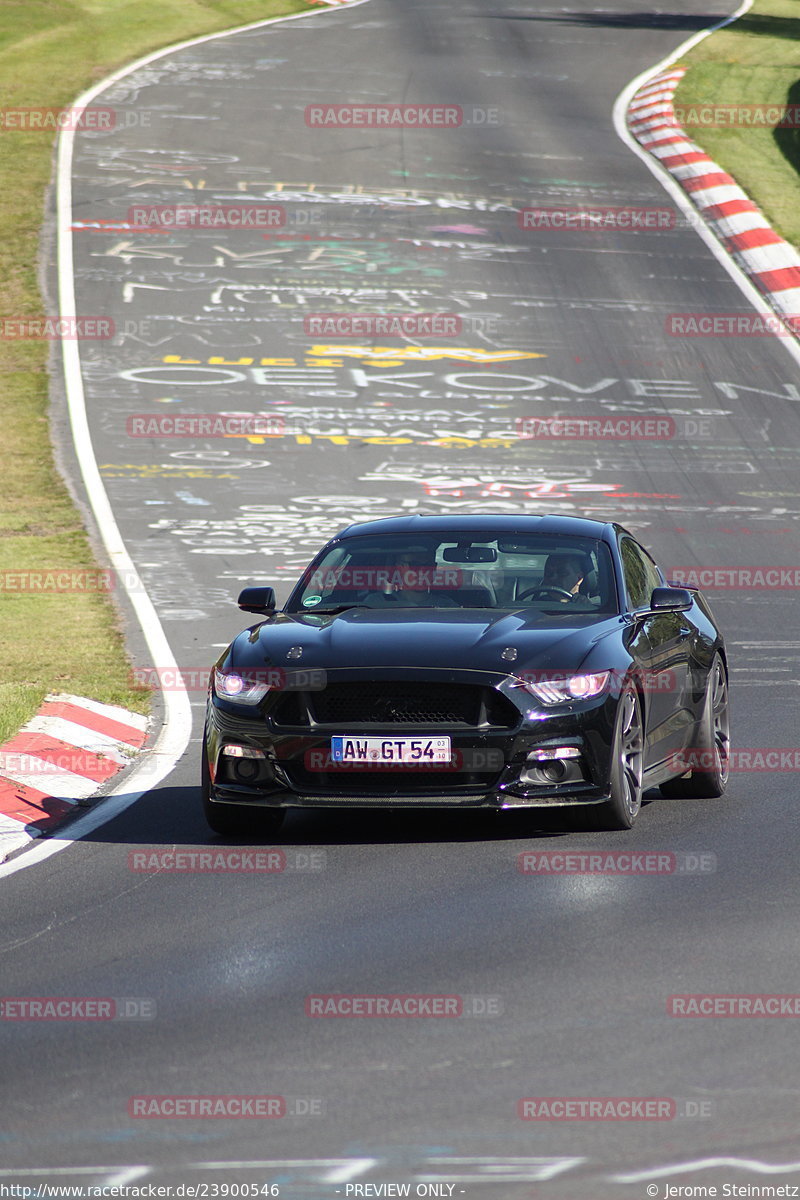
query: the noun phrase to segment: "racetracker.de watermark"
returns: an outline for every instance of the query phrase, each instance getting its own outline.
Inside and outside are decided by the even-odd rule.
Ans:
[[[251,203],[238,205],[202,205],[156,206],[142,205],[129,209],[127,217],[114,218],[83,216],[75,218],[70,226],[71,232],[115,235],[128,233],[167,235],[176,230],[182,232],[193,229],[207,229],[227,232],[240,230],[256,232],[263,239],[290,242],[316,240],[326,241],[335,235],[305,232],[311,227],[323,225],[324,212],[310,209],[299,204],[293,207],[271,205],[255,205]],[[284,226],[289,228],[287,233],[274,232]],[[278,212],[284,213],[284,219],[279,219]]]
[[[364,565],[359,567],[319,568],[303,577],[306,588],[315,588],[319,591],[345,590],[372,591],[422,591],[444,589],[451,590],[460,588],[463,583],[463,573],[460,569],[441,566],[419,566],[397,567]],[[309,601],[317,597],[307,597],[304,603],[309,608]]]
[[[516,419],[517,432],[520,439],[555,440],[667,440],[675,437],[677,427],[673,417],[647,417],[589,418],[524,416]]]
[[[278,1119],[286,1117],[288,1112],[286,1098],[279,1095],[138,1095],[130,1098],[128,1104],[128,1114],[130,1118],[161,1119]]]
[[[754,567],[728,567],[718,566],[702,568],[698,567],[672,566],[666,572],[672,586],[712,590],[775,590],[788,591],[800,588],[800,567],[794,566]]]
[[[326,1114],[326,1102],[322,1097],[286,1095],[201,1094],[185,1095],[141,1095],[129,1097],[127,1112],[130,1118],[137,1119],[283,1119],[289,1117],[318,1117]],[[253,1186],[253,1191],[244,1185],[222,1185],[218,1192],[207,1192],[217,1196],[278,1195],[278,1191],[268,1190],[273,1185]],[[193,1189],[179,1184],[176,1195],[199,1196],[205,1195],[200,1184]],[[169,1195],[172,1189],[165,1187],[164,1192]],[[160,1188],[150,1194],[161,1194]],[[126,1194],[123,1186],[120,1194]],[[115,1189],[107,1189],[113,1195]]]
[[[80,594],[117,591],[140,592],[146,589],[136,569],[124,570],[101,568],[85,568],[51,565],[32,570],[10,570],[0,571],[0,594],[37,594],[43,596],[66,593]]]
[[[520,440],[569,441],[626,441],[695,440],[714,437],[714,420],[707,417],[672,417],[668,416],[634,417],[587,416],[581,417],[556,416],[545,417],[528,415],[516,419],[516,432]]]
[[[800,334],[800,314],[730,313],[687,312],[683,313],[669,313],[665,319],[665,332],[669,337],[715,337],[792,336]]]
[[[558,670],[553,667],[527,670],[514,671],[512,687],[532,685],[548,690],[553,687],[566,688],[573,699],[585,698],[621,688],[630,682],[636,682],[645,693],[672,693],[681,686],[678,673],[669,667],[661,671],[640,670],[635,672],[612,669],[608,671],[593,673],[578,673],[573,670]],[[543,585],[540,590],[545,592],[552,590]]]
[[[699,1018],[707,1017],[734,1018],[766,1017],[773,1018],[800,1018],[800,994],[702,994],[677,994],[669,996],[666,1003],[667,1015],[674,1017]]]
[[[676,210],[665,207],[619,206],[560,206],[556,207],[524,207],[517,213],[517,225],[523,230],[568,231],[588,232],[602,230],[616,230],[624,232],[634,232],[675,229],[678,217]]]
[[[570,851],[524,851],[517,855],[517,868],[520,873],[540,875],[591,875],[636,876],[707,874],[717,871],[717,855],[707,851],[698,852]]]
[[[386,1018],[439,1019],[477,1017],[496,1017],[502,1015],[503,1005],[500,996],[429,994],[315,994],[305,997],[305,1014],[312,1018]]]
[[[43,788],[48,785],[48,777],[61,776],[65,772],[94,779],[100,776],[109,777],[117,772],[123,764],[112,758],[99,746],[93,751],[72,747],[65,743],[62,751],[51,744],[38,750],[24,751],[0,750],[0,775],[11,778],[40,776]]]
[[[297,872],[319,872],[327,868],[327,853],[323,849],[310,851],[282,847],[261,849],[167,850],[130,851],[128,855],[128,869],[134,873],[223,874],[277,874]]]
[[[459,314],[442,313],[369,314],[365,313],[318,313],[305,316],[303,322],[304,331],[308,336],[343,337],[424,337],[428,336],[445,337],[458,336],[463,330],[463,319]]]
[[[156,1017],[156,1001],[151,998],[66,997],[0,997],[0,1019],[8,1021],[80,1021],[150,1020]]]
[[[132,668],[129,674],[129,682],[132,687],[166,691],[208,692],[212,672],[207,667],[192,668],[144,666]],[[246,684],[252,686],[264,685],[268,690],[283,691],[312,691],[323,690],[327,685],[327,672],[323,669],[287,669],[272,667],[268,668],[244,668],[234,674]]]
[[[766,772],[789,773],[800,771],[800,748],[756,747],[730,750],[726,756],[730,772]],[[677,752],[670,756],[667,761],[674,770],[685,772],[690,770],[704,772],[715,770],[719,763],[719,750],[715,748],[695,748]]]
[[[308,127],[329,129],[348,128],[393,129],[399,128],[422,129],[444,129],[460,127],[464,122],[464,110],[461,105],[439,104],[394,104],[382,103],[360,104],[345,103],[321,104],[317,103],[305,106],[305,122]]]
[[[608,1097],[550,1096],[546,1097],[524,1097],[517,1102],[517,1114],[519,1119],[527,1121],[656,1121],[673,1120],[680,1115],[678,1102],[674,1098],[664,1097]]]
[[[102,316],[43,316],[39,317],[0,317],[0,340],[42,341],[71,340],[102,340],[114,337],[116,329],[113,318]]]
[[[260,413],[230,413],[218,412],[202,414],[198,413],[164,414],[134,414],[126,419],[126,435],[132,438],[188,438],[267,437],[279,438],[285,435],[285,419],[282,414]]]
[[[282,227],[287,224],[287,214],[284,206],[273,204],[250,203],[216,204],[133,205],[128,209],[127,221],[134,231],[188,229],[210,229],[263,231]]]
[[[673,118],[665,117],[664,124],[674,124],[684,129],[699,128],[771,128],[800,129],[800,105],[783,105],[763,102],[742,104],[713,104],[673,105]]]
[[[119,582],[117,572],[112,570],[59,567],[52,567],[33,570],[0,571],[0,593],[48,594],[109,592],[115,589]],[[131,577],[130,584],[135,581]],[[134,579],[139,583],[138,576]]]
[[[101,108],[39,106],[35,107],[16,107],[0,108],[0,131],[33,132],[105,132],[118,128],[120,124],[133,124],[148,126],[150,114],[118,113],[113,109]]]

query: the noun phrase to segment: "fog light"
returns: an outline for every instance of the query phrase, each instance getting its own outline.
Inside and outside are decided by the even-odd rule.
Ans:
[[[526,762],[520,773],[520,781],[523,785],[539,787],[580,782],[585,778],[580,760],[581,756],[579,747],[562,747],[537,748],[528,753]]]
[[[229,744],[223,747],[222,754],[230,757],[244,759],[265,759],[266,755],[264,751],[258,748],[245,745]]]
[[[234,765],[234,773],[236,778],[242,782],[247,783],[251,782],[258,776],[260,769],[258,762],[248,758],[237,759]]]
[[[576,759],[580,757],[580,750],[576,747],[556,747],[554,748],[543,748],[532,751],[528,755],[528,761],[543,762],[558,759]]]

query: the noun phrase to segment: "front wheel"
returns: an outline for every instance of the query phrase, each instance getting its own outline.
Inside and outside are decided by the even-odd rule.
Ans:
[[[633,685],[629,683],[625,685],[618,704],[612,740],[610,782],[610,799],[601,805],[591,806],[591,823],[594,828],[609,830],[626,830],[631,828],[641,808],[644,736],[641,701]]]
[[[715,798],[724,795],[728,781],[730,752],[730,729],[728,701],[728,682],[725,666],[719,654],[715,654],[708,675],[702,715],[695,744],[687,753],[692,768],[690,772],[660,785],[661,794],[668,798]]]
[[[206,747],[204,740],[202,755],[201,778],[201,788],[203,811],[207,823],[214,832],[223,836],[267,836],[280,830],[285,818],[285,810],[280,808],[250,807],[211,801],[210,792],[211,786]]]

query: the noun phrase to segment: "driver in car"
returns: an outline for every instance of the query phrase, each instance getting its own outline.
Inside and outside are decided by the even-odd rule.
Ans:
[[[401,601],[405,606],[434,607],[448,607],[457,605],[457,601],[442,592],[442,585],[436,586],[434,581],[437,569],[435,549],[431,548],[412,548],[399,552],[391,566],[395,581],[385,585],[382,590],[383,599],[390,602]]]
[[[580,586],[583,582],[585,569],[582,559],[575,555],[560,555],[550,554],[547,559],[544,568],[541,589],[554,588],[569,594],[556,597],[563,603],[567,603],[578,595]]]

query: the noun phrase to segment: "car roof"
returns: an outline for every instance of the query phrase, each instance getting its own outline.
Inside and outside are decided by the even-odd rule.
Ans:
[[[462,532],[491,534],[558,534],[608,540],[613,536],[614,525],[586,518],[552,514],[518,514],[481,512],[473,514],[460,514],[413,515],[386,518],[353,524],[336,534],[332,541],[364,535],[409,533],[413,534]]]

